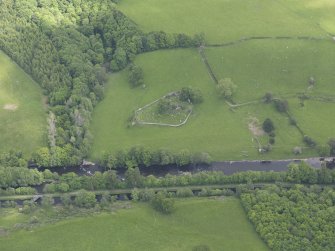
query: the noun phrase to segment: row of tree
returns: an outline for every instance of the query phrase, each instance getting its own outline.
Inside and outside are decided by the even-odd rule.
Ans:
[[[119,151],[115,154],[111,153],[104,153],[101,161],[100,165],[109,169],[117,169],[132,168],[138,166],[148,167],[158,165],[156,166],[172,165],[183,166],[191,164],[210,164],[212,160],[211,156],[207,153],[203,152],[197,153],[192,153],[188,150],[184,149],[176,153],[171,152],[165,149],[152,150],[148,148],[141,146],[135,146],[126,151]]]
[[[222,172],[211,171],[207,172],[189,173],[177,176],[169,174],[162,178],[156,177],[152,175],[146,176],[142,176],[138,167],[126,169],[124,180],[120,179],[114,170],[110,170],[103,173],[97,172],[90,176],[79,176],[74,173],[68,173],[61,175],[52,173],[48,170],[41,172],[35,169],[30,169],[22,167],[0,167],[0,187],[2,188],[31,186],[40,184],[44,181],[50,183],[45,186],[45,192],[51,193],[56,192],[68,192],[82,189],[91,190],[99,190],[121,188],[148,187],[148,188],[181,186],[204,185],[244,184],[260,183],[281,182],[308,184],[335,184],[335,170],[331,170],[326,168],[316,169],[312,168],[304,162],[297,164],[291,164],[286,172],[258,172],[252,171],[236,173],[232,175],[226,175]]]

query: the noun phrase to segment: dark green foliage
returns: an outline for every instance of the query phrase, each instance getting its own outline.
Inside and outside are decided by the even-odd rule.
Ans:
[[[29,169],[25,167],[1,167],[0,165],[0,188],[16,187],[23,186],[36,185],[41,184],[43,180],[43,176],[41,172],[40,172],[35,169]]]
[[[15,167],[19,166],[22,167],[26,167],[27,165],[27,160],[25,160],[22,152],[18,151],[11,150],[11,151],[0,154],[0,165],[3,166]]]
[[[189,188],[181,188],[183,189],[178,189],[176,193],[176,197],[183,198],[188,197],[192,197],[194,196],[193,191]]]
[[[180,100],[184,102],[189,102],[195,104],[201,103],[203,100],[202,94],[200,90],[195,88],[189,87],[185,87],[181,89],[180,94]]]
[[[267,120],[266,118],[262,125],[263,130],[267,133],[268,133],[272,132],[275,128],[273,123],[271,119],[267,118]]]
[[[287,112],[288,110],[288,104],[287,100],[276,99],[275,101],[274,99],[275,108],[276,108],[278,112]]]
[[[273,100],[273,94],[271,93],[266,93],[263,98],[264,102],[267,103],[271,103]]]
[[[15,201],[2,201],[0,204],[1,207],[8,208],[15,208],[17,205]]]
[[[191,164],[191,155],[189,151],[190,150],[184,149],[182,150],[177,154],[175,160],[176,158],[176,165],[179,166],[184,166],[189,164],[190,162]]]
[[[14,188],[10,187],[6,189],[0,189],[0,195],[10,196],[13,195],[30,195],[37,194],[37,192],[35,188],[29,187],[22,187]]]
[[[178,107],[178,103],[175,102],[171,100],[163,98],[159,100],[157,108],[157,112],[160,114],[168,114],[170,113]]]
[[[101,165],[110,169],[122,169],[128,167],[129,163],[134,166],[150,167],[148,166],[159,165],[161,166],[173,164],[180,166],[191,164],[211,164],[211,157],[208,153],[202,152],[191,155],[188,149],[181,150],[179,153],[172,153],[164,149],[160,149],[153,151],[149,149],[142,146],[135,146],[126,151],[119,151],[114,155],[110,153],[105,153],[102,160]]]
[[[73,204],[72,198],[71,198],[70,194],[63,194],[60,198],[62,202],[65,207],[68,207]]]
[[[316,146],[316,142],[310,137],[306,135],[305,135],[303,139],[304,143],[308,146],[310,147],[314,147]]]
[[[52,197],[48,196],[44,196],[42,199],[41,205],[46,208],[50,208],[54,203],[54,199]]]
[[[335,242],[334,226],[335,222],[334,214],[335,190],[330,188],[322,189],[318,186],[306,187],[302,185],[297,185],[293,188],[288,190],[273,185],[265,189],[250,191],[241,195],[242,202],[244,207],[248,213],[248,217],[255,226],[256,230],[266,242],[271,250],[277,251],[288,250],[306,250],[310,251],[325,250],[334,250]]]
[[[138,167],[134,167],[136,168],[130,168],[126,171],[125,175],[125,179],[128,187],[140,187],[142,186],[143,178],[141,175],[139,170]]]
[[[74,201],[75,205],[79,207],[90,208],[95,206],[96,202],[95,194],[93,192],[89,192],[84,190],[80,190],[77,194]]]
[[[129,68],[129,77],[128,75],[129,83],[130,83],[132,87],[136,87],[144,84],[143,73],[143,71],[141,67],[134,64],[131,64]]]
[[[270,137],[269,139],[269,143],[270,145],[274,145],[275,143],[275,138],[274,137]]]
[[[166,197],[163,192],[158,192],[153,198],[151,201],[151,204],[154,209],[159,212],[165,214],[170,214],[174,211],[175,207],[174,203],[176,202],[171,198],[166,198]]]
[[[314,184],[318,182],[318,172],[306,163],[304,162],[299,163],[301,164],[290,164],[288,168],[286,180],[289,182],[302,183]]]

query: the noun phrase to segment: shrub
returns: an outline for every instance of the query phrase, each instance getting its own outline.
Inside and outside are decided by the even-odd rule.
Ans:
[[[75,202],[75,205],[79,207],[90,208],[94,207],[96,203],[96,198],[94,193],[93,192],[89,192],[85,190],[80,190],[77,195],[74,202]]]
[[[62,202],[62,203],[65,207],[69,207],[73,202],[71,197],[70,194],[65,194],[60,197],[60,198]]]
[[[8,208],[15,208],[17,205],[15,201],[5,201],[1,203],[1,207]]]
[[[277,111],[282,112],[287,112],[288,110],[288,104],[287,100],[276,99],[274,103],[275,105],[275,109],[276,107]]]
[[[274,137],[270,137],[269,140],[269,144],[274,145],[275,143],[275,138]]]
[[[151,204],[154,209],[159,212],[165,214],[171,214],[174,210],[175,208],[174,201],[175,203],[174,199],[170,198],[166,198],[164,194],[162,192],[158,192],[153,198],[151,201]]]
[[[143,76],[143,72],[142,68],[134,64],[131,64],[129,68],[129,74],[128,78],[129,82],[130,83],[132,87],[136,87],[142,85],[143,85],[144,81]]]
[[[197,104],[202,102],[203,100],[202,94],[200,90],[196,88],[189,87],[185,87],[181,89],[180,93],[180,97],[179,97],[181,101],[186,102],[190,102],[194,104]]]
[[[262,127],[265,132],[268,133],[272,132],[275,128],[273,123],[271,119],[267,118],[263,123]]]
[[[189,188],[180,188],[182,189],[178,189],[176,193],[176,196],[180,198],[191,197],[193,197],[194,196],[193,191]]]
[[[305,135],[303,139],[304,143],[308,146],[310,147],[314,147],[316,146],[316,142],[310,137],[306,135]]]
[[[297,125],[297,122],[295,118],[294,117],[290,117],[289,120],[290,125],[295,126]]]
[[[303,154],[302,153],[302,148],[298,146],[297,146],[293,148],[292,151],[295,155]]]
[[[269,92],[265,94],[263,98],[264,102],[267,103],[271,103],[273,101],[273,97],[272,93],[269,93]]]
[[[237,87],[230,78],[225,78],[220,80],[219,81],[217,86],[217,90],[220,96],[220,97],[225,98],[231,98],[233,95]]]
[[[54,200],[53,197],[49,196],[44,196],[42,199],[42,203],[41,203],[43,207],[47,208],[52,206],[54,204]]]

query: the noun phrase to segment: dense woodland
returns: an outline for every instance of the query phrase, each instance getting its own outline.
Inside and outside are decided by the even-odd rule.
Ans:
[[[309,187],[298,185],[291,189],[282,189],[274,185],[265,189],[254,191],[241,195],[242,202],[248,214],[248,216],[255,226],[257,231],[273,251],[282,250],[324,251],[335,249],[335,192],[333,188],[327,188],[323,189],[316,185]]]
[[[46,101],[49,106],[48,127],[48,147],[39,149],[32,157],[35,161],[46,167],[52,166],[77,165],[88,153],[92,136],[88,129],[93,108],[104,96],[104,84],[107,78],[106,72],[117,71],[126,67],[138,53],[166,48],[185,47],[190,47],[198,45],[202,42],[202,36],[198,35],[193,38],[183,34],[167,34],[163,32],[154,32],[146,34],[140,31],[136,25],[122,13],[115,9],[115,1],[107,0],[77,0],[73,1],[61,0],[29,0],[25,1],[4,0],[0,2],[0,49],[5,52],[39,83],[48,99]]]

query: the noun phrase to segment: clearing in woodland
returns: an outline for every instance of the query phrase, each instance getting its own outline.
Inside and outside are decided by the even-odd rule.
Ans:
[[[30,154],[39,147],[44,146],[45,142],[46,122],[46,116],[42,100],[42,92],[39,86],[18,66],[10,60],[10,58],[0,51],[0,143],[0,152],[16,149],[22,150],[25,154]]]

